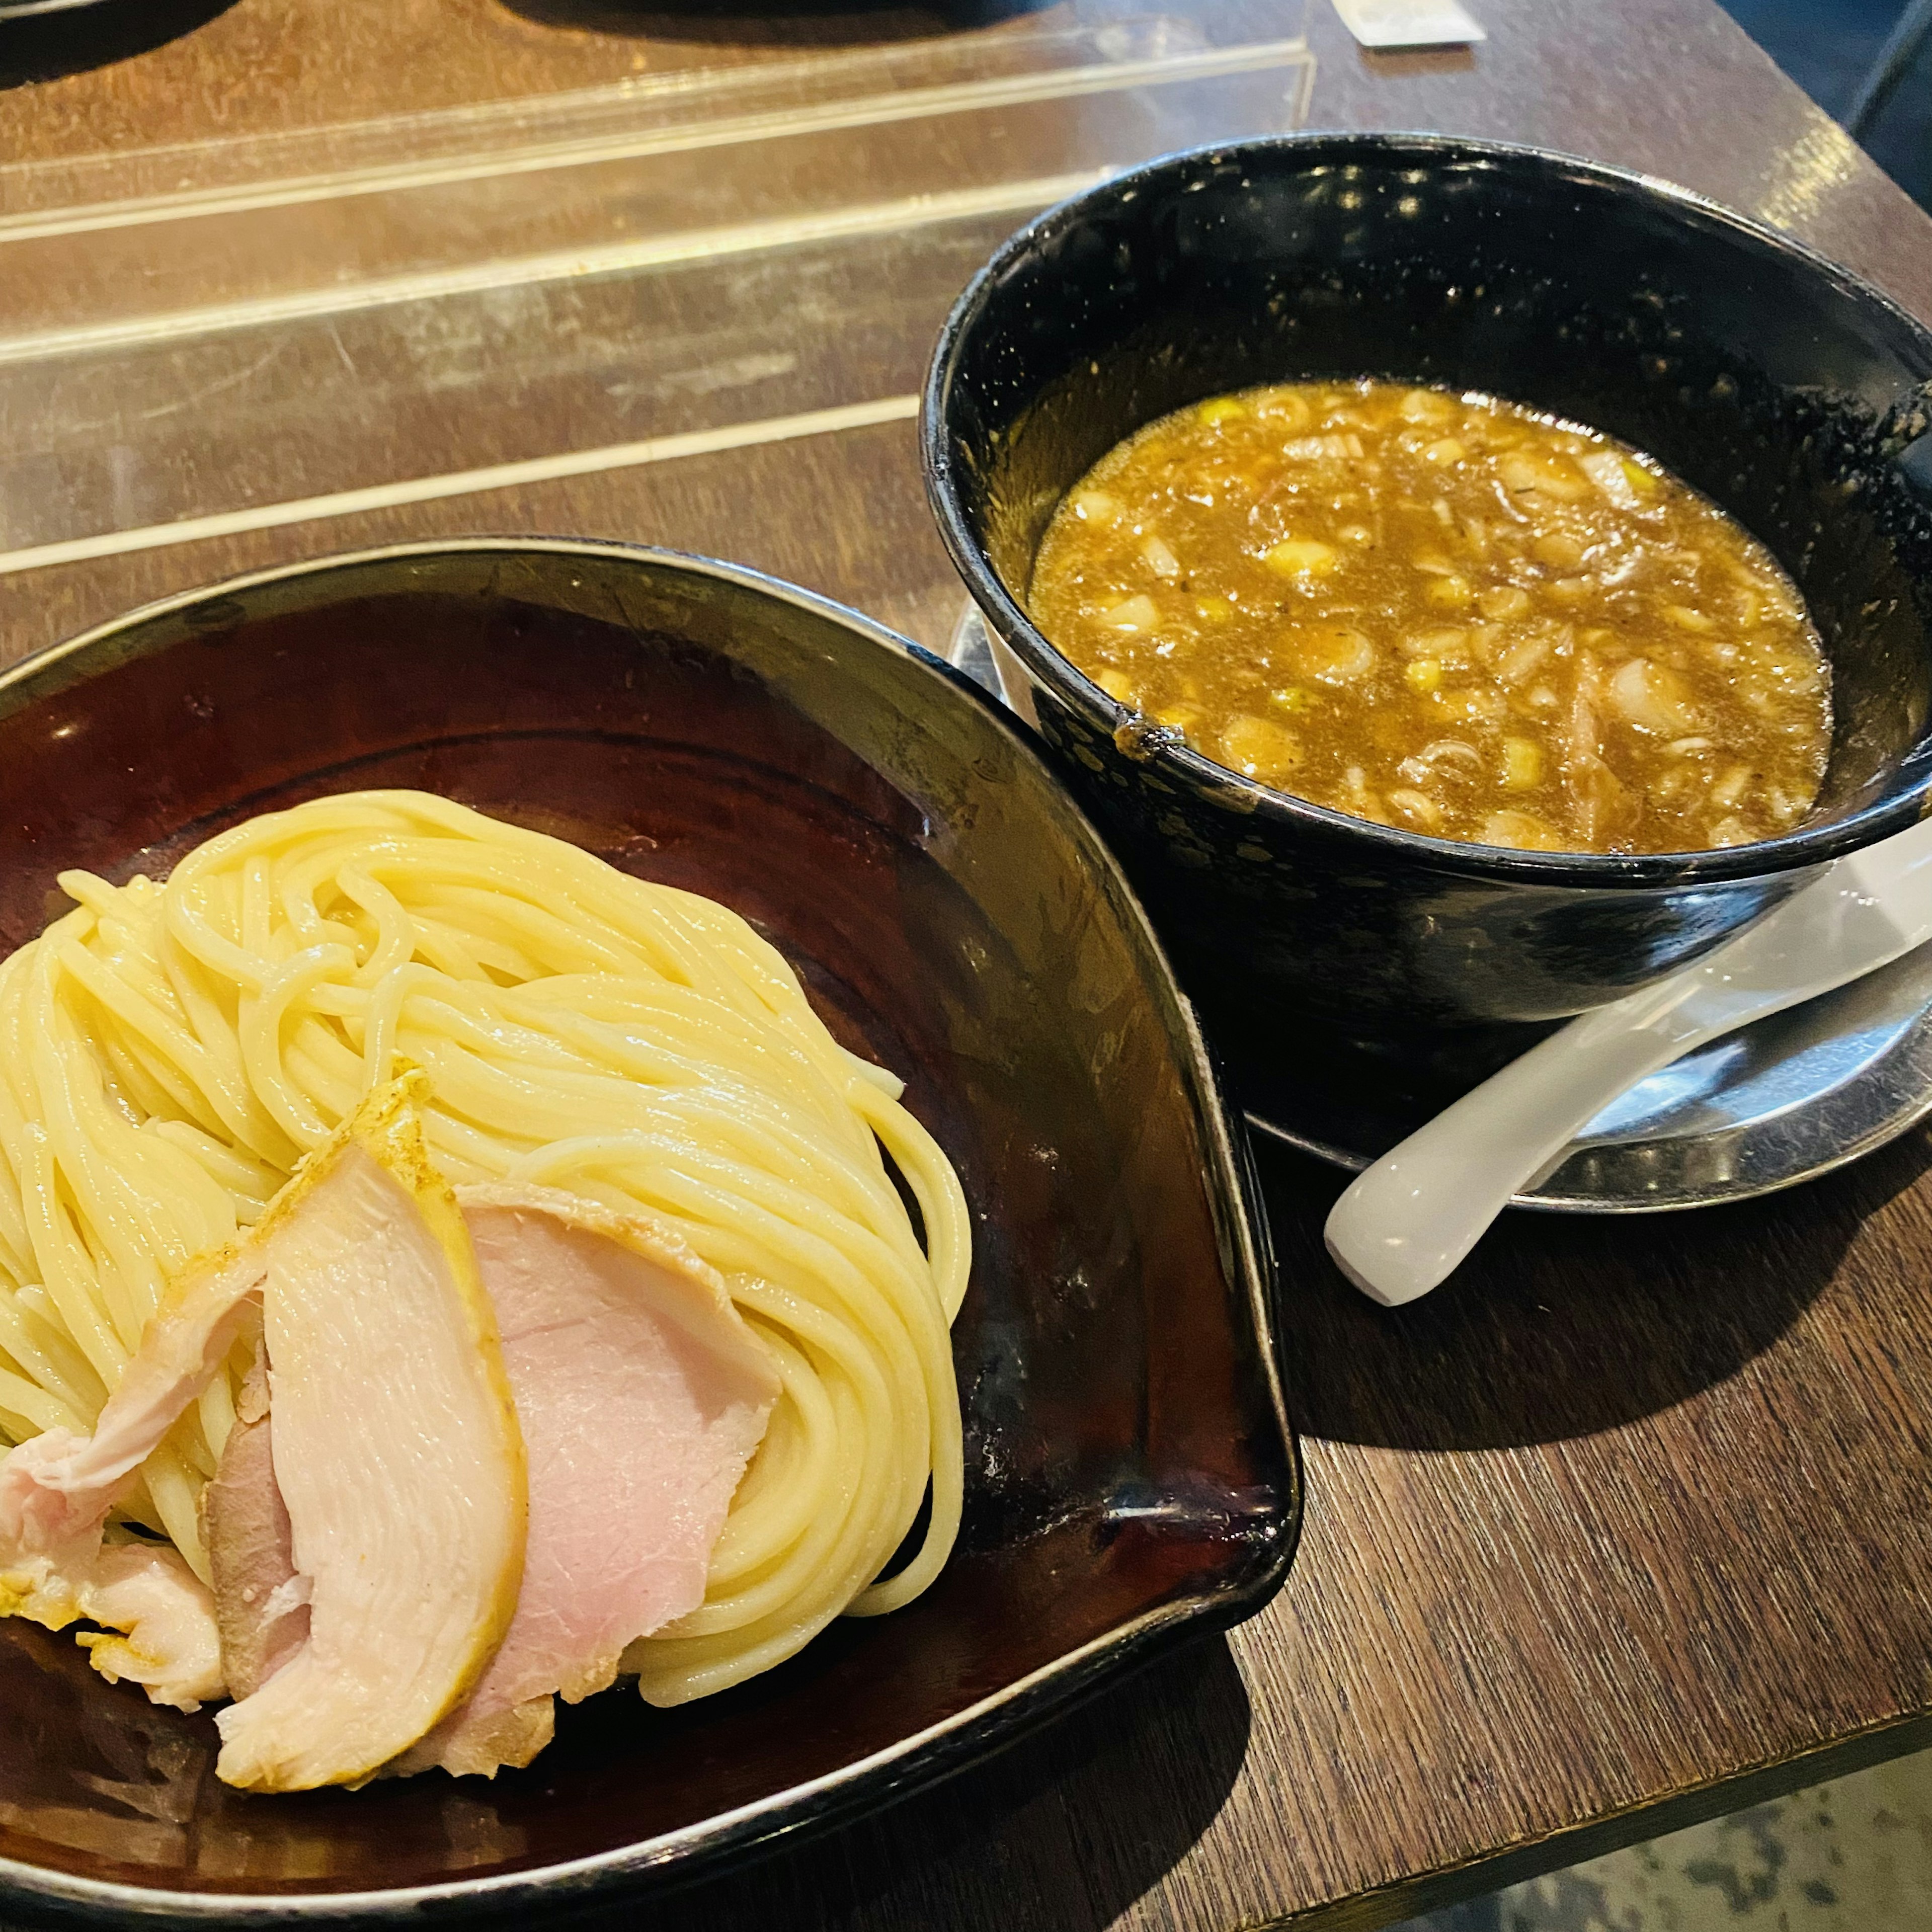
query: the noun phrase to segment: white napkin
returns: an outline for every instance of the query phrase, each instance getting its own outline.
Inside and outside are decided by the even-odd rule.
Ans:
[[[1354,38],[1367,47],[1419,46],[1480,42],[1486,38],[1484,30],[1456,0],[1334,0],[1336,12]]]

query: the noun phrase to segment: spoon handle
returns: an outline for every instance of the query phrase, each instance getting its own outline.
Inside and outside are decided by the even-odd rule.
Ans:
[[[1545,1173],[1599,1111],[1642,1079],[1708,1040],[1843,985],[1932,940],[1932,818],[1830,866],[1780,904],[1680,974],[1574,1021],[1450,1107],[1360,1175],[1332,1210],[1325,1232],[1330,1254],[1357,1288],[1384,1305],[1399,1306],[1435,1288],[1464,1257],[1514,1194]]]
[[[1672,1008],[1647,1025],[1574,1025],[1550,1037],[1460,1100],[1360,1175],[1331,1210],[1324,1232],[1330,1256],[1355,1286],[1384,1306],[1400,1306],[1435,1288],[1462,1259],[1516,1193],[1544,1173],[1601,1108],[1638,1082],[1679,1057],[1702,1030]]]

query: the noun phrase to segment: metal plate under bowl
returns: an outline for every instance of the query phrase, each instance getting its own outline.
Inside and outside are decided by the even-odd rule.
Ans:
[[[1932,1114],[1932,946],[1926,946],[1852,985],[1715,1041],[1640,1083],[1595,1118],[1552,1172],[1514,1199],[1518,1206],[1552,1211],[1604,1214],[1657,1212],[1749,1198],[1805,1181],[1878,1148]],[[1351,1171],[1361,1169],[1420,1124],[1312,1091],[1270,1094],[1265,1109],[1247,1108],[1252,1128]],[[949,653],[956,664],[1031,722],[1032,708],[1018,669],[970,607],[956,628]]]

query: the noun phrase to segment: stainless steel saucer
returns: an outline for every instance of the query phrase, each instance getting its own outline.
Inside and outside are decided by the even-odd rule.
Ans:
[[[1596,1214],[1655,1212],[1744,1198],[1793,1185],[1861,1157],[1932,1116],[1932,946],[1927,946],[1849,986],[1714,1042],[1641,1083],[1594,1119],[1558,1167],[1515,1202],[1526,1208]],[[1364,1097],[1299,1090],[1271,1092],[1246,1115],[1252,1128],[1352,1171],[1362,1168],[1422,1123]],[[1031,721],[1032,706],[1017,668],[970,607],[957,626],[949,652],[954,664]]]

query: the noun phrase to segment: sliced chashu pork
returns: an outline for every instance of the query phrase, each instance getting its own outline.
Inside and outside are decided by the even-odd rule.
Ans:
[[[528,1763],[550,1738],[555,1693],[574,1702],[612,1684],[626,1647],[702,1604],[711,1557],[740,1478],[762,1438],[780,1386],[769,1354],[733,1307],[723,1281],[670,1229],[553,1190],[501,1185],[458,1190],[482,1277],[494,1301],[530,1463],[530,1533],[522,1596],[508,1636],[468,1704],[394,1768],[485,1773]]]
[[[524,1450],[490,1308],[457,1204],[428,1163],[414,1109],[400,1097],[350,1141],[267,1249],[262,1292],[275,1482],[288,1510],[295,1571],[308,1583],[308,1639],[255,1693],[220,1713],[220,1776],[244,1788],[284,1791],[364,1780],[424,1736],[470,1691],[500,1644],[515,1609],[524,1556],[528,1496]]]
[[[80,1636],[96,1670],[112,1683],[124,1680],[142,1684],[153,1702],[190,1712],[226,1693],[218,1633],[210,1592],[172,1548],[129,1541],[103,1544],[98,1526],[91,1536],[58,1552],[14,1553],[11,1562],[0,1561],[0,1616],[19,1616],[58,1631],[81,1621],[100,1624],[104,1630]]]
[[[362,1780],[425,1734],[466,1696],[494,1654],[514,1613],[521,1572],[528,1497],[522,1448],[490,1307],[454,1200],[428,1164],[414,1107],[424,1083],[413,1072],[372,1095],[290,1181],[246,1240],[187,1270],[154,1318],[89,1438],[55,1431],[14,1449],[0,1466],[0,1574],[38,1564],[38,1596],[72,1595],[109,1555],[99,1542],[106,1513],[175,1418],[212,1376],[258,1297],[271,1368],[275,1442],[261,1437],[289,1514],[292,1558],[310,1603],[307,1636],[259,1689],[220,1714],[222,1778],[252,1789],[290,1790]],[[219,1641],[214,1603],[203,1592],[200,1635]]]
[[[197,1259],[175,1280],[88,1436],[52,1429],[0,1456],[0,1616],[20,1615],[58,1630],[79,1620],[101,1624],[111,1635],[82,1638],[103,1675],[142,1683],[152,1700],[192,1712],[202,1702],[226,1694],[213,1596],[173,1547],[103,1541],[108,1515],[176,1419],[211,1380],[254,1310],[260,1272],[255,1252],[278,1217],[273,1208],[250,1240]]]
[[[722,1280],[670,1230],[550,1189],[488,1185],[458,1192],[482,1275],[494,1305],[530,1466],[530,1531],[518,1613],[500,1650],[467,1704],[389,1768],[400,1774],[440,1766],[459,1774],[528,1764],[550,1741],[556,1693],[574,1702],[609,1686],[627,1645],[698,1606],[733,1493],[763,1435],[778,1386],[768,1354],[738,1316]],[[244,1392],[242,1417],[210,1496],[209,1538],[231,1682],[240,1695],[305,1616],[269,1450],[273,1420]]]
[[[266,1347],[260,1347],[237,1405],[237,1414],[215,1475],[202,1492],[201,1520],[211,1566],[223,1671],[230,1696],[238,1700],[251,1696],[308,1640],[311,1582],[297,1570],[294,1560],[292,1524],[274,1474],[272,1424]]]

